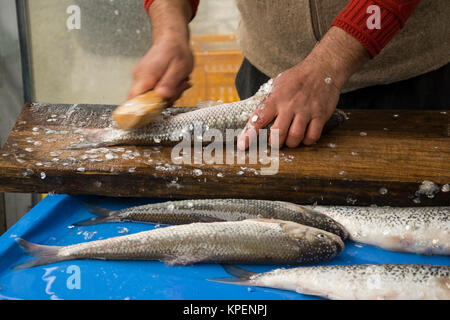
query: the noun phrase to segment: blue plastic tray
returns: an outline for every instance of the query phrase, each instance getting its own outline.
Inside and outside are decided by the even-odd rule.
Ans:
[[[48,196],[43,200],[0,238],[0,299],[318,299],[310,296],[275,289],[240,286],[211,282],[204,279],[226,277],[227,273],[217,264],[201,264],[193,266],[167,266],[160,262],[152,261],[119,261],[77,260],[67,261],[21,270],[12,270],[12,267],[30,258],[17,245],[15,238],[20,237],[36,243],[51,245],[65,245],[129,234],[152,229],[154,225],[130,222],[101,224],[92,226],[74,227],[70,224],[93,216],[82,205],[83,200],[98,206],[114,209],[154,202],[152,199],[118,199],[98,197],[55,195]],[[358,264],[407,263],[450,265],[450,258],[390,252],[370,246],[347,242],[345,250],[335,259],[327,264]],[[267,271],[280,266],[242,265],[250,270],[260,272]]]

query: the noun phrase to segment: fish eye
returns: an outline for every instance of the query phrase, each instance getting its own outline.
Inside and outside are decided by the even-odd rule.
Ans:
[[[317,235],[318,238],[325,238],[325,235],[320,233],[320,234]]]

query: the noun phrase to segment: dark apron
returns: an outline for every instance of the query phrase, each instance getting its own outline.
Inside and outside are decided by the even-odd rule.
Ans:
[[[372,86],[341,94],[337,107],[341,109],[400,109],[423,110],[446,110],[450,109],[450,63],[437,70],[405,80],[385,85]],[[245,58],[237,74],[235,82],[238,93],[241,100],[245,99],[254,95],[262,84],[268,81],[270,78],[261,72],[255,67]]]

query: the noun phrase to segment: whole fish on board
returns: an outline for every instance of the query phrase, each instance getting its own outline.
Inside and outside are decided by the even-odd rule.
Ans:
[[[303,294],[319,296],[330,299],[353,300],[377,300],[381,299],[394,300],[429,300],[433,299],[450,300],[450,267],[446,266],[407,264],[399,265],[388,264],[374,265],[368,264],[366,265],[339,265],[291,268],[292,269],[278,269],[263,273],[251,272],[235,266],[223,266],[227,272],[238,278],[207,279],[212,281],[250,286],[266,287],[292,291]]]
[[[26,252],[36,257],[14,268],[21,269],[61,261],[77,259],[141,260],[159,260],[171,265],[183,265],[204,262],[239,263],[303,264],[320,262],[330,260],[339,254],[344,248],[344,244],[338,235],[314,228],[287,221],[263,219],[251,219],[237,222],[196,223],[160,228],[129,235],[65,246],[50,246],[34,244],[19,238],[18,243]]]
[[[248,219],[262,218],[266,218],[290,221],[324,230],[335,234],[339,236],[344,240],[349,236],[344,227],[329,217],[315,210],[298,205],[286,202],[277,201],[242,199],[201,199],[199,200],[189,200],[171,201],[137,206],[120,210],[110,210],[86,205],[89,210],[98,216],[94,218],[75,223],[75,225],[89,225],[107,222],[129,221],[146,222],[161,224],[183,224],[196,222],[237,221]]]
[[[353,241],[377,246],[387,250],[409,252],[423,254],[450,255],[450,207],[361,207],[339,206],[313,206],[314,210],[318,211],[330,217],[334,220],[342,224],[349,234],[349,238]]]
[[[220,131],[225,141],[236,139],[235,132],[231,137],[227,136],[227,129],[244,129],[249,118],[255,109],[263,104],[265,100],[272,90],[273,86],[273,79],[263,84],[257,93],[253,96],[245,100],[212,106],[193,108],[169,108],[162,117],[155,120],[148,125],[138,129],[128,131],[115,128],[92,129],[84,128],[77,130],[87,141],[65,147],[65,149],[72,149],[93,148],[118,145],[174,145],[183,140],[183,136],[189,137],[189,139],[198,141],[203,139],[203,135],[211,129],[216,129]],[[336,127],[346,119],[346,113],[337,109],[325,125],[323,132],[328,131]]]

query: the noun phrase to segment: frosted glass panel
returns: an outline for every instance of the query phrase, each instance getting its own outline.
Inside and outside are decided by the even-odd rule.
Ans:
[[[124,100],[131,83],[131,73],[134,66],[150,47],[151,41],[150,25],[141,0],[35,0],[27,2],[30,30],[34,100],[40,102],[65,103],[118,104]],[[191,24],[192,34],[213,34],[234,33],[237,27],[238,15],[233,0],[203,0],[196,18]]]
[[[34,93],[35,100],[41,102],[64,103],[84,103],[117,104],[123,100],[131,83],[131,70],[150,45],[150,29],[147,16],[142,7],[142,2],[138,0],[115,1],[105,0],[35,0],[28,1],[31,42],[32,66]],[[72,4],[80,7],[80,29],[68,29],[66,20],[71,19],[72,14],[68,14],[67,10]]]

